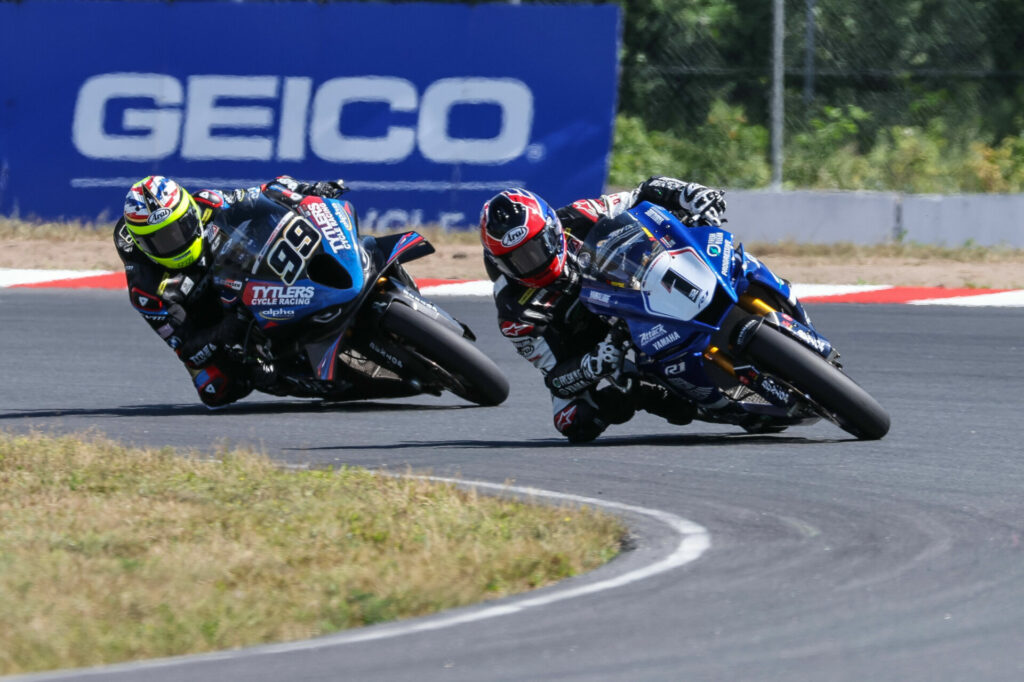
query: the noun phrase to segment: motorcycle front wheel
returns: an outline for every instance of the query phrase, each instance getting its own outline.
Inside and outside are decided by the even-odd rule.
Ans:
[[[869,394],[841,370],[794,339],[766,324],[759,324],[743,345],[742,352],[758,370],[779,378],[808,396],[824,417],[858,438],[867,440],[883,438],[890,428],[890,417],[883,407]]]
[[[494,362],[468,340],[440,323],[402,304],[392,303],[381,319],[381,328],[394,335],[400,344],[426,360],[438,369],[443,386],[459,397],[482,406],[492,406],[500,404],[507,398],[509,391],[508,380]]]

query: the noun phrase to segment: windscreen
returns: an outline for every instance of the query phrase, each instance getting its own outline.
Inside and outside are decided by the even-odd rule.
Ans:
[[[258,259],[261,259],[283,216],[290,213],[288,209],[264,196],[260,196],[254,202],[252,207],[236,215],[229,209],[220,215],[215,223],[227,236],[227,241],[216,250],[216,263],[222,268],[252,273]]]
[[[603,220],[594,226],[586,238],[580,256],[580,262],[585,276],[600,281],[631,289],[639,289],[645,272],[654,260],[664,249],[660,242],[651,237],[634,217],[627,213],[616,218]]]

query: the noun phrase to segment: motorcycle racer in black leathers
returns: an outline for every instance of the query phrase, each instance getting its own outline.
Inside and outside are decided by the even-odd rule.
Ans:
[[[114,242],[125,269],[131,304],[186,365],[202,403],[214,409],[246,397],[255,388],[274,393],[275,369],[266,363],[244,365],[227,350],[240,339],[249,324],[238,315],[237,300],[225,300],[207,276],[214,254],[226,237],[222,226],[238,224],[253,210],[254,202],[262,195],[289,206],[295,206],[307,195],[335,198],[347,190],[341,182],[302,183],[284,175],[259,187],[223,191],[210,189],[192,195],[172,179],[152,175],[132,185],[125,199],[124,213],[114,227]]]
[[[576,255],[589,230],[602,218],[614,218],[644,200],[692,216],[706,224],[720,225],[726,206],[722,191],[698,184],[656,175],[634,189],[579,201],[555,210],[536,194],[523,189],[508,189],[491,198],[483,207],[480,223],[485,265],[493,282],[500,332],[512,342],[518,353],[539,369],[552,396],[554,427],[572,442],[587,442],[599,436],[610,424],[627,422],[639,408],[662,417],[674,424],[687,424],[696,416],[697,405],[671,396],[663,386],[644,382],[632,382],[628,390],[612,381],[623,365],[624,353],[621,340],[612,337],[610,324],[584,307],[579,300],[581,277]],[[709,393],[706,409],[727,402],[722,396]]]

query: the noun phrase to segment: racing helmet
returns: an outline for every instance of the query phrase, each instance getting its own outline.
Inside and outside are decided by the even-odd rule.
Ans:
[[[131,186],[125,200],[124,211],[125,224],[135,243],[152,261],[171,269],[180,269],[192,264],[200,257],[202,250],[203,227],[199,208],[191,195],[174,181],[162,176],[149,176]]]
[[[544,287],[555,281],[562,273],[566,260],[566,239],[561,223],[553,208],[540,197],[524,189],[512,188],[495,195],[483,207],[480,220],[481,238],[485,251],[490,255],[501,272],[515,280],[532,287]]]

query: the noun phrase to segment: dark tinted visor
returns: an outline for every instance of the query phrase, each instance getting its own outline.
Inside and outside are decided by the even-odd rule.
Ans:
[[[137,242],[142,250],[151,255],[160,258],[166,258],[180,254],[190,246],[200,234],[200,222],[198,214],[194,208],[190,208],[180,219],[148,235],[134,235]]]
[[[545,229],[523,244],[512,251],[499,257],[510,274],[517,279],[528,278],[539,273],[548,267],[554,258],[559,255],[561,248],[561,235],[556,229]]]

